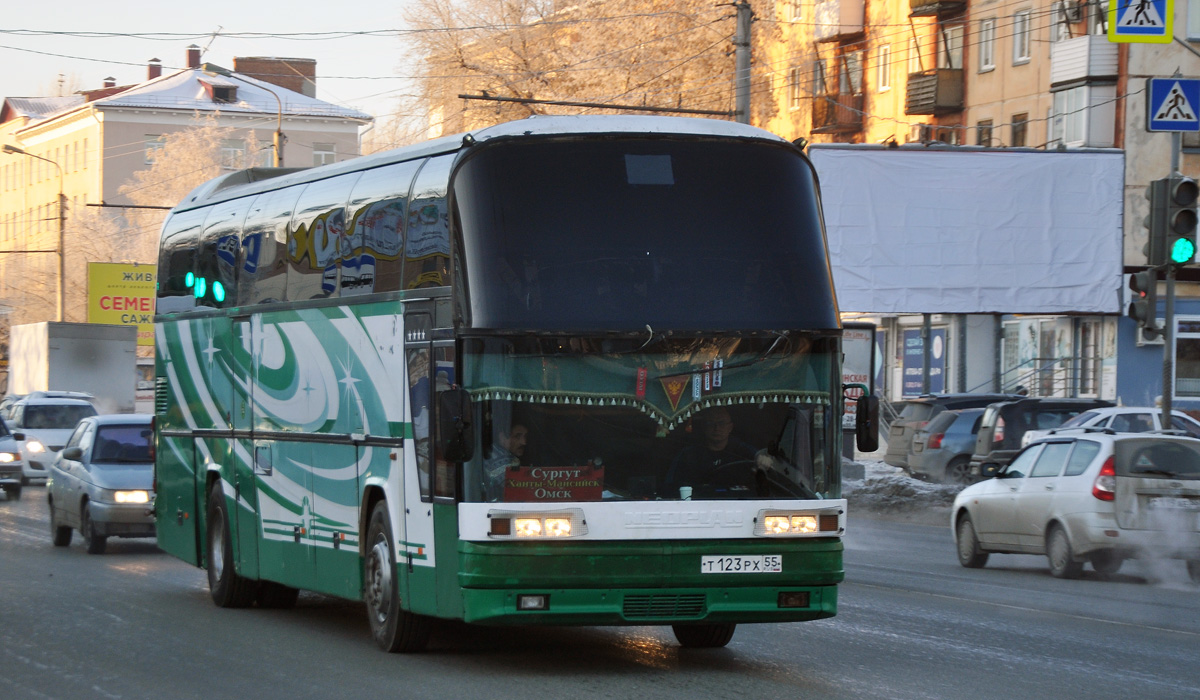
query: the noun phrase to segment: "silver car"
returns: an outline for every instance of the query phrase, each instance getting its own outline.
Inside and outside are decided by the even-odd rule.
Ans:
[[[152,440],[151,416],[138,414],[92,416],[81,420],[51,466],[48,493],[51,533],[55,546],[69,546],[74,529],[81,531],[88,553],[99,554],[105,551],[108,538],[114,536],[132,538],[155,537]]]
[[[1077,577],[1087,561],[1099,574],[1115,574],[1127,558],[1139,557],[1186,559],[1189,577],[1200,583],[1200,439],[1151,433],[1089,434],[1054,436],[1029,445],[1005,467],[984,468],[986,480],[963,489],[954,501],[951,523],[961,566],[972,568],[983,567],[991,552],[1046,554],[1052,575],[1062,578]]]

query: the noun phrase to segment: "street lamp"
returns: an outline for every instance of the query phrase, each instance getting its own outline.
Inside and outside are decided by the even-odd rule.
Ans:
[[[277,100],[277,128],[273,136],[274,158],[274,167],[283,167],[283,146],[286,140],[282,131],[282,103],[279,94],[259,82],[251,83],[232,71],[210,63],[205,63],[202,68],[204,72],[238,80],[268,92]]]
[[[65,198],[63,191],[63,171],[61,166],[55,161],[26,151],[10,144],[3,144],[4,153],[23,155],[52,164],[57,169],[59,186],[58,193],[58,243],[57,247],[58,261],[57,309],[57,319],[60,323],[64,320],[65,294]]]

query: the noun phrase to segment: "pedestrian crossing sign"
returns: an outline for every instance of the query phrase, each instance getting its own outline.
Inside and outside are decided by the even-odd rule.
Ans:
[[[1194,132],[1200,131],[1200,85],[1200,80],[1177,78],[1149,78],[1147,82],[1147,130],[1153,132],[1167,131]]]
[[[1111,42],[1170,43],[1173,39],[1173,24],[1175,0],[1111,0],[1109,10],[1108,37]]]

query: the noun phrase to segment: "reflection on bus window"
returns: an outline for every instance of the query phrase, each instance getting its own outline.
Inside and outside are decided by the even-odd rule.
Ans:
[[[347,228],[351,254],[342,262],[341,296],[397,291],[401,289],[401,276],[404,228],[410,184],[421,161],[412,161],[383,167],[365,172],[353,189],[349,207],[352,216]]]
[[[449,218],[446,187],[449,169],[453,162],[453,154],[430,159],[419,172],[414,186],[412,200],[408,210],[403,281],[406,289],[446,286],[451,284],[449,263],[450,257]]]
[[[287,253],[289,262],[287,297],[289,301],[324,298],[336,296],[340,275],[342,258],[349,252],[350,245],[345,235],[346,207],[350,192],[360,173],[353,173],[311,183],[305,189],[296,207],[296,213],[290,226]]]
[[[300,185],[279,190],[267,192],[256,197],[249,210],[243,235],[242,244],[244,261],[240,278],[238,298],[242,304],[272,303],[282,301],[286,298],[287,270],[287,229],[292,218],[297,200],[303,189]]]

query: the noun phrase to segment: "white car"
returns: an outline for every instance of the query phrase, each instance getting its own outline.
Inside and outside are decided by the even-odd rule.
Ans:
[[[1058,435],[1068,432],[1083,432],[1087,430],[1105,430],[1120,433],[1141,433],[1162,430],[1161,420],[1162,412],[1161,408],[1121,406],[1091,409],[1080,414],[1051,430],[1029,430],[1022,437],[1022,448],[1036,440],[1052,435]],[[1173,410],[1171,430],[1179,430],[1193,437],[1200,437],[1200,423],[1181,411]]]
[[[7,422],[12,431],[23,433],[25,439],[18,441],[23,465],[23,483],[28,483],[32,479],[46,479],[49,475],[49,468],[57,453],[63,446],[81,419],[98,414],[96,408],[87,400],[68,398],[44,398],[31,394],[12,405]]]
[[[1200,583],[1200,439],[1151,433],[1079,433],[1053,436],[1028,446],[1006,467],[984,469],[985,480],[963,489],[954,500],[951,523],[960,565],[970,568],[984,567],[990,553],[1046,554],[1052,575],[1062,578],[1077,577],[1087,561],[1099,574],[1114,574],[1127,558],[1138,557],[1185,559],[1191,579]]]

